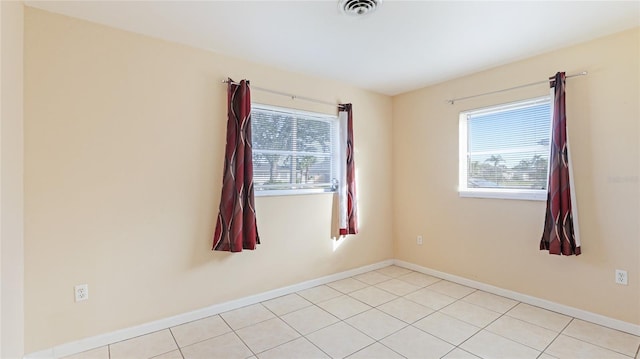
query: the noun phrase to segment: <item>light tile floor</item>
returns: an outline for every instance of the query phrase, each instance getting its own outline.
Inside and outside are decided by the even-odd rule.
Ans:
[[[171,328],[74,355],[67,359],[162,359],[257,358],[261,359],[282,358],[308,359],[319,358],[485,358],[594,359],[639,358],[640,337],[618,331],[399,267],[391,266],[362,274]]]

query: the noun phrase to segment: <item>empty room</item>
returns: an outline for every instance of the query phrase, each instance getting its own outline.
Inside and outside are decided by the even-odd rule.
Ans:
[[[0,2],[0,358],[139,359],[258,358],[595,358],[640,358],[640,1],[399,1],[389,0],[239,1],[4,1]]]

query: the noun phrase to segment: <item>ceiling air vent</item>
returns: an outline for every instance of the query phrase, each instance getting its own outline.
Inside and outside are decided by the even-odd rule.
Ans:
[[[382,0],[340,0],[339,4],[342,11],[348,15],[359,16],[364,16],[376,10],[381,4]]]

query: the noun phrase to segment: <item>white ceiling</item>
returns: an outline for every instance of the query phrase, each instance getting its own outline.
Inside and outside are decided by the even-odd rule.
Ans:
[[[385,0],[377,11],[361,19],[342,14],[338,7],[338,0],[308,1],[264,1],[26,1],[27,5],[151,36],[182,43],[255,62],[303,73],[335,79],[384,94],[393,95],[465,75],[634,27],[640,26],[640,1],[401,1]]]

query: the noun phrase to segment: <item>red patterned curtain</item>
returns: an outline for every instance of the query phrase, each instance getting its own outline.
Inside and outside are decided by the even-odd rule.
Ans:
[[[213,250],[239,252],[245,249],[255,249],[256,245],[260,243],[257,227],[254,199],[252,153],[251,134],[251,103],[249,81],[243,80],[238,84],[228,78],[228,108],[227,137],[222,192],[218,216],[213,241]]]
[[[341,187],[341,191],[340,195],[343,197],[340,202],[342,203],[340,210],[340,224],[339,235],[358,234],[358,229],[356,184],[355,175],[354,150],[353,131],[353,121],[352,104],[342,104],[338,106],[341,113],[341,118],[343,130],[346,134],[343,137],[346,142],[346,168],[344,168],[346,179],[343,174],[344,183]]]
[[[565,72],[558,72],[550,81],[554,96],[552,127],[550,146],[548,193],[544,231],[540,245],[540,250],[548,250],[550,254],[565,255],[581,255],[581,249],[579,239],[577,235],[577,225],[574,227],[575,199],[572,195],[570,171],[571,167],[567,134],[565,103]]]

